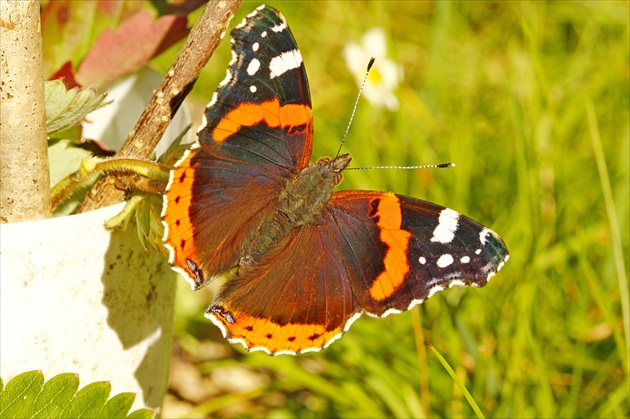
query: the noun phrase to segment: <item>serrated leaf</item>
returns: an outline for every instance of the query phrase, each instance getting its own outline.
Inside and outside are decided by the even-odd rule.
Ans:
[[[87,385],[78,392],[72,401],[61,413],[61,417],[72,418],[97,417],[107,400],[111,391],[111,385],[107,382],[96,382]]]
[[[94,89],[90,87],[85,89],[75,88],[68,90],[62,81],[58,80],[54,80],[45,82],[46,110],[46,121],[48,134],[60,131],[76,125],[89,113],[101,107],[106,95],[97,95]]]
[[[0,394],[0,417],[13,418],[27,418],[32,416],[33,404],[37,395],[41,390],[44,383],[44,377],[41,371],[29,371],[21,374],[15,377],[8,382],[5,389]]]
[[[108,400],[111,390],[111,385],[107,382],[97,382],[89,384],[76,393],[79,386],[79,378],[77,374],[67,373],[56,375],[44,384],[44,377],[41,371],[31,371],[20,374],[9,381],[5,387],[0,378],[0,418],[81,418],[96,417],[105,419],[130,417],[137,418],[154,418],[155,411],[148,409],[139,409],[126,416],[136,397],[134,393],[121,393]]]
[[[77,374],[71,373],[64,373],[53,377],[45,383],[40,393],[36,398],[33,409],[33,418],[49,418],[60,417],[60,414],[73,398],[79,386],[79,378]]]
[[[127,416],[128,419],[152,419],[155,415],[155,411],[154,411],[147,409],[138,409]]]
[[[120,393],[109,400],[102,408],[100,413],[97,417],[106,418],[115,418],[124,417],[128,413],[132,406],[136,396],[132,393]]]

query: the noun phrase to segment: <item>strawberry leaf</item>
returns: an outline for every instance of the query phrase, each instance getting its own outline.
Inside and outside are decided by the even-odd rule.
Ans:
[[[107,382],[97,382],[89,384],[80,390],[75,396],[71,403],[66,406],[61,413],[61,417],[77,417],[98,417],[98,415],[108,399],[111,391],[111,385]]]
[[[45,383],[40,393],[37,397],[34,404],[33,413],[33,418],[43,418],[58,417],[65,407],[73,398],[79,386],[79,379],[77,374],[69,373],[65,373],[55,376]]]
[[[41,390],[44,383],[44,377],[41,371],[31,371],[18,375],[7,383],[6,388],[0,392],[0,417],[11,418],[32,417],[33,405],[36,397]]]
[[[93,88],[82,89],[74,88],[68,91],[63,82],[59,80],[45,82],[46,116],[47,131],[49,135],[77,125],[86,115],[102,106],[105,95],[97,95]]]
[[[111,418],[120,417],[124,417],[131,408],[136,396],[132,393],[120,393],[109,400],[102,408],[98,416],[99,417],[106,417]]]
[[[77,375],[72,373],[66,373],[55,376],[46,382],[41,371],[31,371],[20,374],[12,379],[3,387],[0,379],[0,417],[39,418],[73,418],[88,417],[111,418],[154,418],[155,412],[148,409],[140,409],[128,414],[135,398],[134,393],[121,393],[108,400],[111,390],[110,384],[106,382],[97,382],[89,384],[77,392],[79,384],[79,379]]]

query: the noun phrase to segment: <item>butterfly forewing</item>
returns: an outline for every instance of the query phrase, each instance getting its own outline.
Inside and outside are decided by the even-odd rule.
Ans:
[[[170,262],[178,270],[197,288],[216,276],[235,267],[240,259],[242,247],[254,236],[261,221],[271,214],[285,180],[308,164],[312,145],[312,118],[310,96],[305,70],[294,39],[283,17],[274,9],[262,7],[251,14],[231,33],[233,59],[228,68],[225,80],[220,85],[206,111],[205,124],[199,131],[199,142],[174,166],[164,199],[163,221],[165,226],[165,245],[170,249]]]

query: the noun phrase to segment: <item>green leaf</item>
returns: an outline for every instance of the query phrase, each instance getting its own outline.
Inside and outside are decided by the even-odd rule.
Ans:
[[[79,377],[73,373],[66,373],[55,376],[45,383],[44,377],[41,371],[31,371],[20,374],[9,381],[5,388],[0,378],[0,417],[15,418],[83,418],[91,417],[106,418],[152,418],[156,413],[151,409],[139,409],[126,416],[135,399],[135,393],[121,393],[108,400],[111,390],[111,385],[107,382],[97,382],[89,384],[76,393],[79,386]]]
[[[75,147],[71,141],[68,140],[50,141],[49,144],[48,152],[50,171],[50,183],[51,187],[55,185],[60,181],[69,175],[77,171],[81,166],[82,161],[91,155],[89,151],[79,147]]]
[[[69,405],[75,394],[79,385],[79,378],[77,374],[71,373],[65,373],[55,376],[45,383],[40,393],[35,400],[33,411],[33,417],[38,418],[45,418],[58,417],[64,408]]]
[[[46,121],[48,134],[54,133],[75,126],[89,113],[103,106],[103,102],[105,95],[97,95],[94,88],[90,87],[83,89],[75,88],[68,90],[62,81],[58,80],[54,80],[45,82],[46,110]]]
[[[96,382],[87,385],[78,392],[72,402],[62,413],[61,417],[97,417],[108,398],[111,391],[111,385],[107,382]]]
[[[139,409],[127,415],[127,418],[132,419],[150,419],[155,417],[155,413],[153,410],[147,409]]]
[[[15,418],[27,418],[32,416],[33,404],[44,383],[44,377],[41,371],[30,371],[18,375],[8,382],[6,387],[0,394],[0,417]]]
[[[124,417],[129,410],[132,406],[136,396],[134,393],[121,393],[108,400],[102,408],[99,417],[107,417],[109,418]]]

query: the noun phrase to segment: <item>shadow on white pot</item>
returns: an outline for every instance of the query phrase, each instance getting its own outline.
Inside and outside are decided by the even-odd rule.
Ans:
[[[166,390],[172,342],[172,329],[176,274],[169,268],[166,257],[151,248],[144,249],[132,224],[127,231],[106,231],[104,221],[121,211],[123,203],[88,213],[38,221],[0,225],[0,297],[1,363],[0,374],[5,381],[22,372],[37,369],[42,371],[47,379],[62,372],[73,372],[79,374],[82,386],[95,381],[110,381],[113,395],[125,391],[136,392],[134,409],[142,407],[159,408]]]

